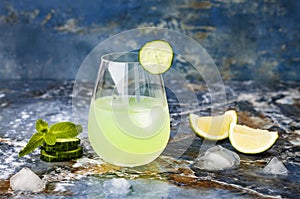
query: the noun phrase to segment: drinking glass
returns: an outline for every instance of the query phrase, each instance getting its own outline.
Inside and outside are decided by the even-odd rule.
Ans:
[[[105,161],[114,165],[131,167],[143,165],[149,163],[157,158],[163,151],[167,144],[170,134],[170,119],[164,86],[162,76],[152,74],[143,69],[138,60],[138,54],[134,52],[119,52],[107,54],[102,56],[97,78],[90,106],[88,125],[88,134],[90,142],[95,152]]]

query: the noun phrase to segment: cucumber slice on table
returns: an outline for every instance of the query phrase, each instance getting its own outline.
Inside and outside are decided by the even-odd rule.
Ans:
[[[57,138],[56,141],[57,142],[53,145],[43,144],[45,145],[41,148],[43,149],[48,153],[56,152],[61,151],[69,151],[77,149],[78,145],[79,143],[80,145],[80,139],[78,138],[66,138],[68,139],[62,138]]]
[[[77,158],[81,157],[82,153],[82,149],[83,148],[79,147],[77,149],[69,151],[57,152],[53,152],[50,154],[44,150],[41,150],[41,155],[40,159],[44,161],[51,162],[57,162],[69,160],[76,158]]]
[[[61,151],[49,152],[45,151],[47,154],[60,157],[67,158],[75,158],[81,155],[82,155],[82,149],[79,145],[76,149],[68,151]]]
[[[41,150],[41,154],[40,159],[47,162],[57,162],[66,161],[64,160],[66,159],[62,158],[55,156],[47,154],[44,150]]]

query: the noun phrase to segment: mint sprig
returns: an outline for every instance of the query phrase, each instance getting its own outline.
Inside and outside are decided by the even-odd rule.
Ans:
[[[28,154],[44,144],[44,142],[49,145],[54,145],[56,142],[56,138],[71,138],[75,137],[80,133],[82,132],[82,127],[81,125],[77,125],[71,122],[59,122],[55,124],[53,124],[49,129],[48,123],[40,119],[36,121],[36,127],[37,133],[33,134],[26,146],[19,152],[19,157],[23,157],[23,156]]]
[[[31,152],[38,147],[42,145],[44,141],[44,137],[43,133],[38,132],[36,133],[32,136],[27,144],[19,153],[19,157],[21,157]]]
[[[77,136],[79,132],[78,131],[82,132],[82,129],[80,125],[76,125],[70,122],[60,122],[55,124],[50,127],[49,131],[54,133],[56,137],[63,138],[72,138]]]

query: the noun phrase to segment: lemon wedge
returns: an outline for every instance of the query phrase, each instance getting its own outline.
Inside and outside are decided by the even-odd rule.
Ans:
[[[278,137],[278,133],[265,130],[251,128],[247,126],[241,125],[235,125],[233,129],[230,131],[229,138],[230,141],[232,146],[237,150],[243,153],[250,154],[254,154],[263,152],[270,148],[276,141]]]
[[[143,68],[149,72],[153,74],[161,74],[167,71],[171,66],[173,58],[173,50],[171,46],[168,42],[161,40],[155,40],[145,44],[140,50],[139,53],[139,61]]]
[[[213,116],[207,116],[201,117],[197,115],[193,114],[190,114],[189,117],[190,125],[193,131],[198,135],[206,139],[213,140],[221,140],[226,138],[229,136],[229,132],[233,129],[237,122],[237,115],[235,111],[233,110],[228,110],[230,111],[226,111],[223,115]]]

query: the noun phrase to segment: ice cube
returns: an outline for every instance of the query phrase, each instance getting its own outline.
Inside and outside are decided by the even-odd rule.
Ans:
[[[288,173],[288,171],[284,165],[277,157],[273,157],[269,162],[263,169],[262,172],[266,174],[285,175],[289,174]]]
[[[17,173],[10,178],[10,186],[13,190],[28,191],[35,192],[39,192],[45,189],[45,183],[32,171],[28,168],[25,167]]]
[[[197,158],[195,163],[194,164],[195,167],[206,170],[222,170],[232,168],[239,166],[240,162],[240,158],[239,157],[236,153],[222,147],[223,146],[218,145],[208,149],[205,153],[201,155]]]
[[[115,178],[110,180],[104,181],[103,187],[104,191],[104,192],[106,196],[115,197],[119,197],[126,196],[130,191],[131,185],[126,179],[122,178]]]

